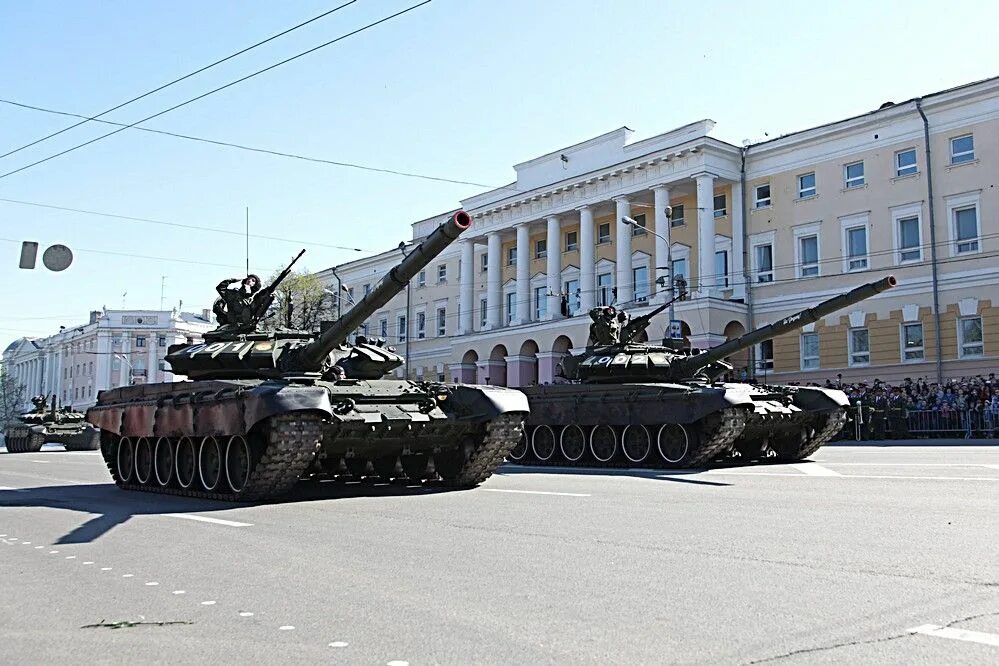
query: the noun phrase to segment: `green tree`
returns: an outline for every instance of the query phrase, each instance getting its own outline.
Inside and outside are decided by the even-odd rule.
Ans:
[[[19,384],[15,378],[6,372],[6,365],[0,364],[0,429],[6,428],[8,424],[17,419],[21,411],[19,406],[24,396],[25,388],[24,384]]]
[[[334,296],[327,292],[318,277],[304,270],[293,272],[277,287],[273,309],[276,314],[262,321],[262,327],[267,330],[286,328],[309,331],[318,329],[323,320],[335,319]],[[277,270],[271,276],[269,281],[273,281],[281,271]]]

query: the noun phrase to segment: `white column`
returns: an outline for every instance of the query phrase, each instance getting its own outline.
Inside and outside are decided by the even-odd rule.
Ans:
[[[616,205],[616,277],[617,303],[622,304],[630,303],[634,297],[634,291],[632,263],[632,227],[623,222],[621,218],[631,215],[630,201],[626,196],[612,198]]]
[[[473,331],[474,311],[473,305],[474,295],[474,242],[469,238],[460,240],[460,257],[461,265],[460,269],[459,302],[459,326],[458,335],[467,335]]]
[[[560,233],[560,221],[558,216],[553,215],[546,218],[547,226],[547,288],[548,294],[546,320],[553,320],[561,317],[560,305],[561,279],[561,256]]]
[[[516,226],[516,297],[517,301],[515,323],[520,324],[526,324],[531,321],[530,266],[530,232],[529,223],[523,222]]]
[[[698,229],[698,284],[697,289],[706,295],[715,295],[715,227],[713,198],[714,184],[714,174],[703,173],[695,176]]]
[[[595,292],[596,288],[595,271],[595,245],[593,215],[592,209],[588,206],[582,206],[577,209],[580,215],[580,231],[579,236],[580,258],[580,309],[583,314],[587,314],[595,306]]]
[[[652,301],[656,303],[663,303],[668,299],[671,292],[669,283],[670,277],[670,249],[669,244],[671,237],[670,222],[666,215],[665,209],[670,205],[670,194],[669,187],[663,183],[650,188],[654,191],[654,229],[656,234],[655,243],[655,275],[656,293]]]
[[[158,360],[159,349],[158,345],[159,331],[152,331],[146,341],[148,345],[146,362],[147,370],[147,375],[145,379],[145,383],[152,383],[157,380],[157,373],[159,365]]]
[[[56,350],[57,360],[55,366],[55,380],[54,387],[58,403],[61,407],[62,402],[63,380],[63,374],[64,368],[63,364],[64,348],[62,343],[57,345]]]
[[[499,232],[490,232],[487,236],[487,320],[486,330],[492,330],[500,326],[502,308],[501,259],[501,240]]]
[[[743,214],[744,205],[742,185],[739,181],[732,184],[732,199],[730,213],[730,217],[732,221],[732,268],[731,283],[733,287],[732,298],[745,300],[746,295],[746,282],[744,266],[745,252],[745,224]]]
[[[94,381],[94,396],[96,397],[98,391],[105,390],[110,388],[110,367],[112,363],[111,348],[111,341],[110,332],[100,331],[97,336],[95,372]]]
[[[122,341],[121,356],[124,357],[120,360],[119,369],[120,369],[119,376],[118,386],[128,386],[131,382],[131,368],[129,364],[132,363],[131,356],[131,335],[126,332],[122,332]]]

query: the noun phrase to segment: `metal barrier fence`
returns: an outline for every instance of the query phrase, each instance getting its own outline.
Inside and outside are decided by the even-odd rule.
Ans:
[[[999,438],[999,410],[911,410],[899,409],[877,410],[867,406],[862,407],[854,406],[849,409],[849,420],[838,438],[842,439],[869,440],[923,438]]]

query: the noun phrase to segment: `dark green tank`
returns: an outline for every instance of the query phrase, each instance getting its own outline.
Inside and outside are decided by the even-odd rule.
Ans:
[[[437,480],[451,487],[471,487],[488,478],[521,437],[523,420],[529,410],[525,395],[513,389],[382,378],[404,362],[385,342],[357,338],[355,345],[346,342],[368,317],[382,307],[471,224],[470,216],[460,210],[434,231],[383,278],[379,284],[323,332],[282,331],[256,332],[255,327],[273,296],[273,283],[249,306],[254,310],[250,322],[235,320],[206,335],[203,344],[170,346],[166,359],[174,373],[186,375],[190,381],[125,387],[101,392],[86,418],[101,429],[101,449],[114,481],[123,488],[229,500],[264,500],[285,494],[305,475],[360,478],[373,475],[382,479]]]
[[[896,285],[895,278],[891,276],[862,286],[703,352],[671,346],[634,342],[665,305],[632,321],[612,308],[594,308],[590,343],[581,354],[563,359],[563,373],[567,383],[523,388],[531,405],[524,438],[511,453],[511,461],[536,464],[612,466],[695,467],[720,458],[790,461],[806,458],[839,432],[846,421],[847,396],[840,390],[800,386],[776,386],[718,380],[733,369],[724,357],[799,328]]]
[[[45,395],[31,399],[35,406],[34,410],[23,414],[14,422],[8,425],[5,431],[5,445],[9,453],[38,452],[45,443],[62,444],[67,451],[95,450],[99,448],[99,431],[85,421],[85,414],[64,408],[58,410],[54,394],[51,408],[47,408],[47,401]]]

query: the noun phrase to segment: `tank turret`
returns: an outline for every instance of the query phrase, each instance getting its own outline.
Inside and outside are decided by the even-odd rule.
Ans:
[[[174,373],[186,375],[193,379],[261,378],[302,375],[314,375],[332,379],[341,376],[363,379],[377,379],[402,364],[402,358],[381,344],[360,339],[356,345],[347,345],[348,337],[368,318],[404,289],[409,281],[471,226],[471,218],[465,211],[460,210],[454,213],[391,269],[372,290],[321,333],[302,331],[283,331],[236,333],[223,330],[207,334],[205,343],[170,346],[166,358]]]
[[[669,347],[632,342],[650,323],[653,316],[666,307],[666,304],[648,314],[629,321],[621,312],[603,312],[594,314],[596,337],[580,356],[566,358],[562,365],[567,379],[590,383],[618,383],[642,381],[682,381],[699,378],[711,381],[733,368],[722,359],[731,354],[805,326],[831,313],[866,299],[895,286],[897,280],[891,275],[880,280],[868,283],[773,323],[700,353],[688,351],[678,352]],[[607,319],[609,314],[617,318],[617,325],[601,326],[598,318]]]

